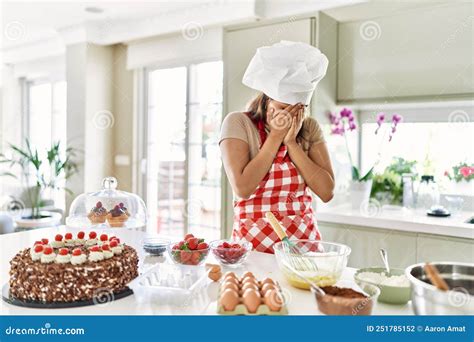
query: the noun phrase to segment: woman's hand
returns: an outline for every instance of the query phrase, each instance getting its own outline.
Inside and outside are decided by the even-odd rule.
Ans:
[[[284,138],[283,143],[288,146],[288,145],[296,143],[296,138],[302,126],[304,118],[304,107],[299,109],[298,108],[297,114],[292,117],[291,121],[291,125]]]
[[[300,107],[299,103],[294,105],[290,105],[272,115],[268,119],[268,123],[270,127],[270,134],[281,141],[283,141],[285,137],[289,131],[291,127],[292,119],[297,113]]]

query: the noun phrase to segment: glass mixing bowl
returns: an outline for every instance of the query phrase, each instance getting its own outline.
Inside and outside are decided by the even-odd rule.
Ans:
[[[303,275],[308,279],[316,283],[319,287],[334,285],[340,278],[344,269],[347,265],[348,259],[352,249],[346,245],[336,243],[313,240],[291,240],[292,244],[297,251],[295,254],[293,248],[289,248],[286,242],[279,242],[273,245],[276,258],[279,268],[288,282],[295,287],[308,290],[310,289],[310,285],[291,270],[291,267]]]

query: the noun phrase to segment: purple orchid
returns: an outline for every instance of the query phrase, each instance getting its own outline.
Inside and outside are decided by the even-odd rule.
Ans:
[[[352,169],[352,176],[354,181],[363,181],[369,179],[372,175],[375,166],[378,162],[367,172],[365,176],[361,175],[358,168],[353,162],[348,143],[346,132],[355,131],[358,127],[355,121],[355,117],[351,109],[344,108],[338,113],[329,113],[329,119],[332,125],[331,130],[331,135],[339,135],[344,137],[346,145],[346,149]],[[392,119],[391,128],[389,131],[389,141],[391,141],[397,129],[397,125],[403,120],[402,116],[398,114],[393,114]],[[376,115],[376,121],[377,127],[375,131],[376,135],[384,123],[386,115],[383,111]],[[378,155],[380,156],[381,152],[379,151]]]
[[[331,133],[331,134],[336,135],[341,135],[341,136],[343,135],[345,131],[344,127],[340,126],[336,126],[332,128]]]
[[[389,141],[391,141],[396,131],[397,126],[402,120],[403,119],[401,115],[397,114],[394,114],[392,117],[392,121],[391,132],[389,136]]]
[[[353,115],[351,110],[346,108],[343,108],[340,112],[340,114],[341,118],[345,118],[343,117],[349,118]]]
[[[333,124],[338,124],[339,119],[338,118],[336,115],[330,112],[329,115],[330,123]]]
[[[394,114],[392,117],[392,122],[396,123],[397,124],[401,122],[403,118],[402,117],[402,116],[398,114]]]
[[[378,124],[376,131],[375,129],[375,134],[377,134],[380,128],[384,122],[385,118],[385,113],[382,112],[377,114],[376,120],[377,126]]]

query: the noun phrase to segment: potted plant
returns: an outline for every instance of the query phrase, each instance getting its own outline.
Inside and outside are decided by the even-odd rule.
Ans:
[[[350,191],[352,207],[354,209],[359,209],[362,203],[368,203],[372,186],[374,169],[380,160],[381,150],[379,150],[377,159],[370,169],[364,174],[360,173],[362,172],[354,162],[350,151],[347,136],[347,134],[357,130],[357,125],[353,113],[350,109],[344,108],[338,113],[329,113],[329,118],[332,126],[331,129],[331,134],[342,136],[345,141],[346,150],[351,167],[352,181],[350,187]],[[391,141],[397,129],[397,125],[402,121],[402,117],[397,114],[393,114],[392,117],[390,130],[388,130],[389,134],[388,141]],[[377,113],[377,128],[373,134],[378,134],[384,123],[385,119],[385,113]],[[386,129],[382,140],[385,139],[387,131]],[[383,144],[379,144],[381,147]]]
[[[385,168],[384,173],[375,173],[373,177],[373,182],[370,197],[375,199],[382,204],[391,204],[398,205],[402,203],[403,193],[402,175],[407,174],[412,175],[412,178],[416,177],[416,161],[409,161],[399,157],[394,157],[391,164]]]
[[[42,208],[44,203],[42,199],[45,191],[49,189],[54,190],[64,189],[68,194],[73,192],[60,184],[75,174],[78,170],[77,163],[72,160],[76,155],[76,149],[70,147],[66,149],[64,155],[61,152],[61,147],[59,142],[53,144],[47,152],[45,159],[41,159],[37,149],[32,147],[29,140],[25,139],[25,148],[23,148],[9,143],[11,157],[8,157],[4,154],[0,154],[0,163],[7,165],[10,170],[16,166],[20,169],[20,177],[12,171],[3,171],[0,175],[5,176],[14,177],[22,182],[31,205],[31,213],[21,215],[14,218],[19,228],[35,228],[55,225],[59,223],[61,215],[57,213],[44,211]],[[25,208],[20,206],[22,213]]]
[[[458,195],[473,196],[474,190],[474,182],[471,181],[474,179],[474,165],[466,162],[460,162],[449,170],[445,171],[444,175],[450,180],[451,184],[450,189],[450,193]]]

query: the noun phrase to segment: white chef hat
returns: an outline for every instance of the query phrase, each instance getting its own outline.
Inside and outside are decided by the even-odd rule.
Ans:
[[[320,50],[310,45],[300,42],[282,41],[271,46],[266,46],[258,48],[245,73],[242,80],[243,84],[253,89],[263,92],[271,98],[283,103],[294,104],[300,102],[307,105],[310,101],[313,93],[319,81],[325,76],[328,65],[328,59]]]

